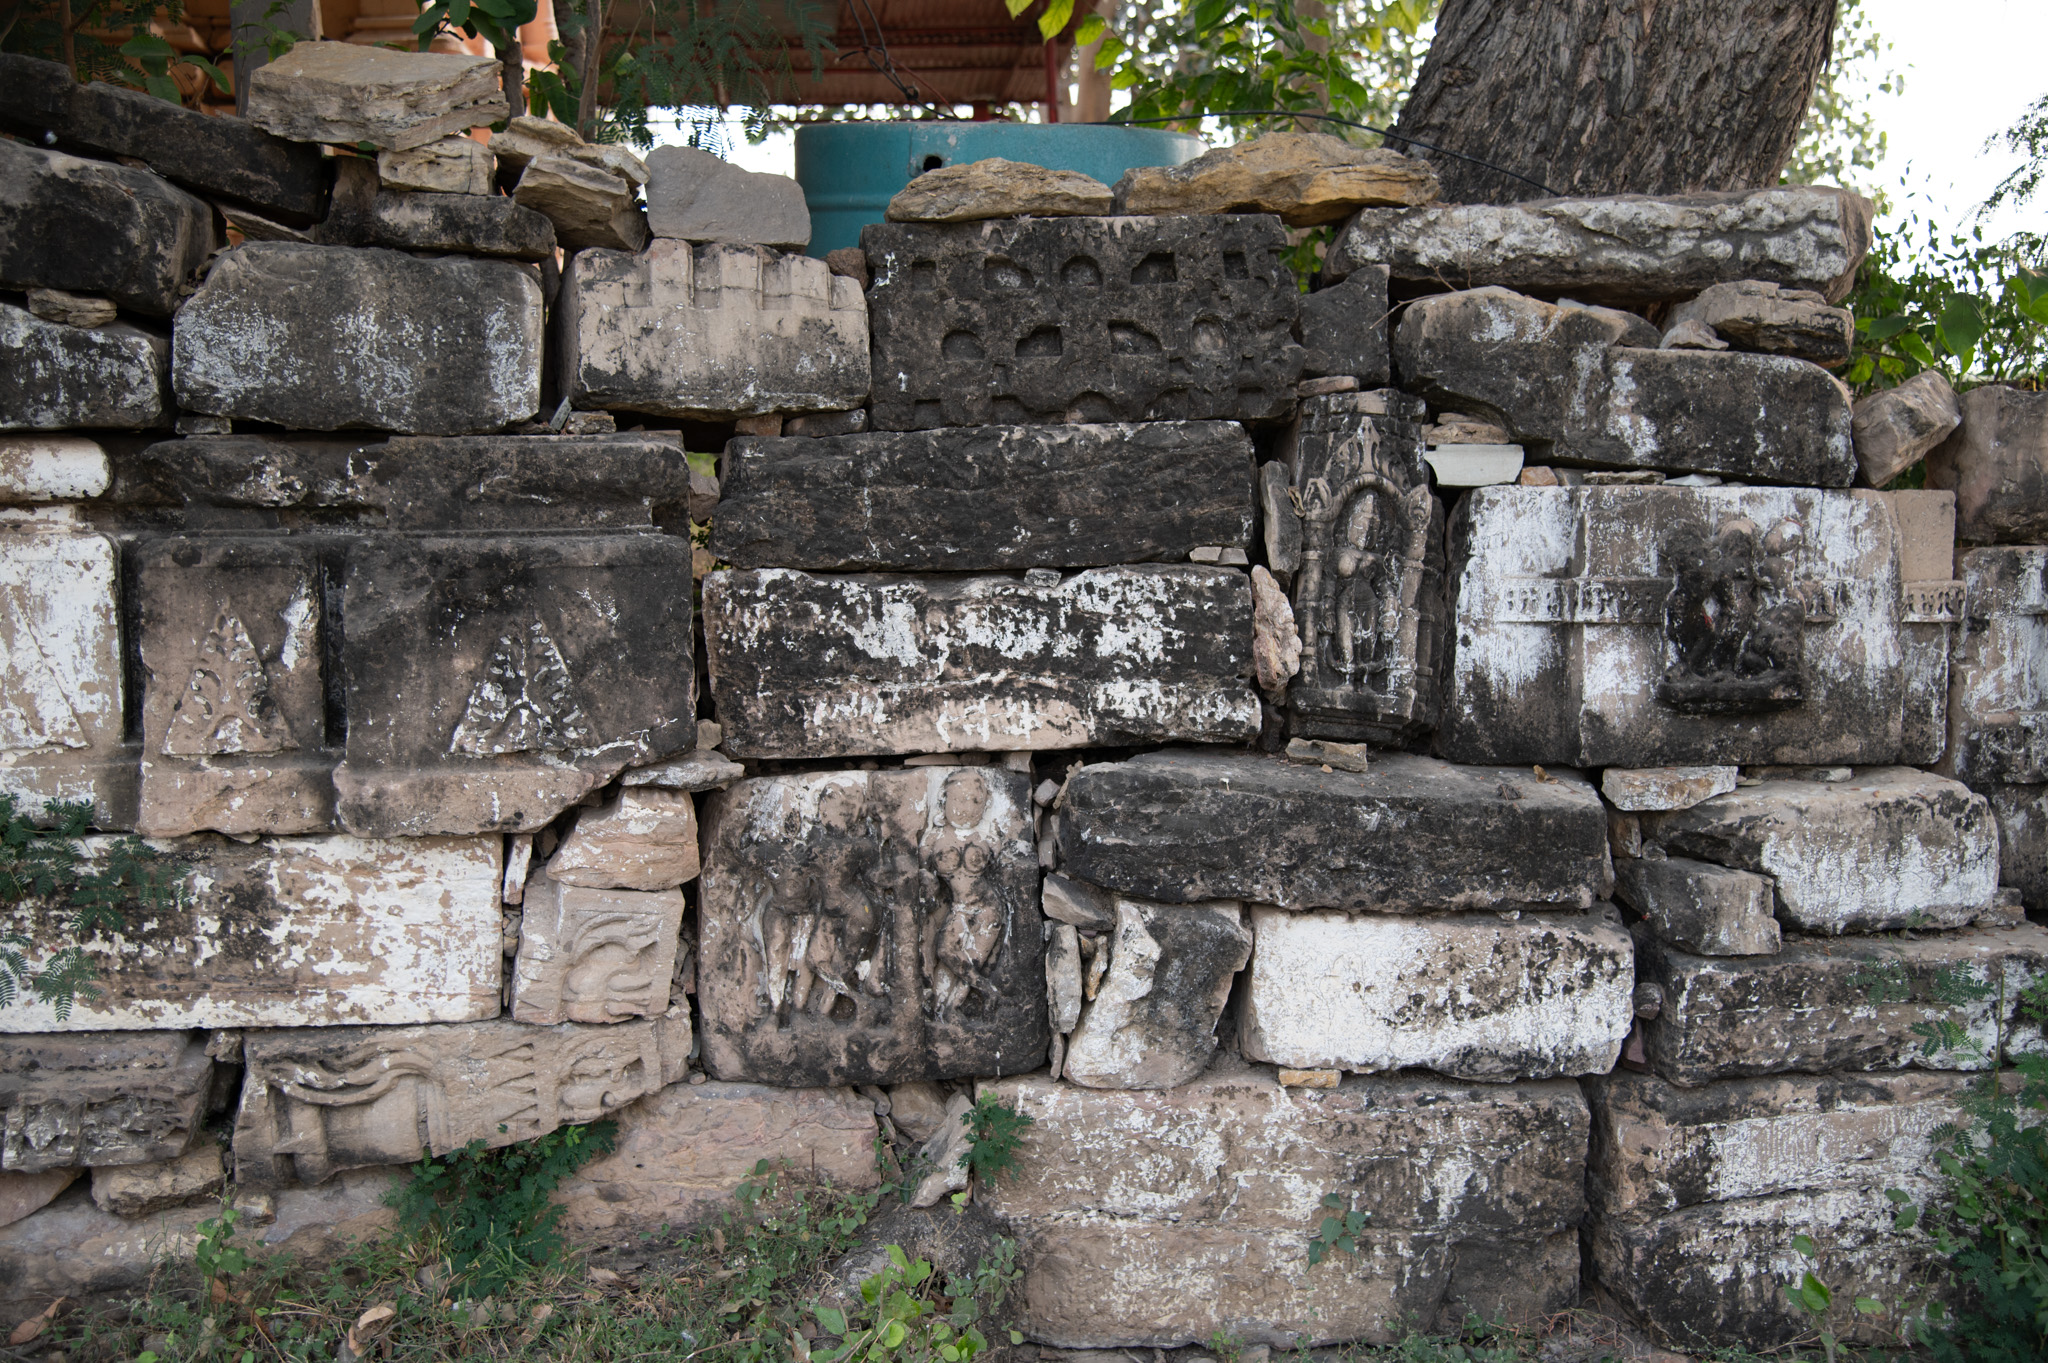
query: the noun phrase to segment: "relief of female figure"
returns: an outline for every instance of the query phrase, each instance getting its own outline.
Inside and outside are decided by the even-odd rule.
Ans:
[[[986,835],[977,831],[987,812],[989,799],[984,775],[979,770],[962,768],[949,773],[942,787],[940,821],[936,830],[925,838],[924,857],[934,894],[926,934],[924,967],[929,986],[929,1006],[934,1017],[945,1017],[964,1002],[970,992],[985,986],[984,971],[993,961],[1007,926],[1007,911],[999,888],[988,874],[995,857]]]

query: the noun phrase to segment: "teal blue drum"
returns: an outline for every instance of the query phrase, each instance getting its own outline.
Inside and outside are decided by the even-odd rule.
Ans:
[[[1202,140],[1183,133],[1106,124],[1027,124],[1006,122],[908,121],[810,124],[795,133],[796,178],[804,192],[812,219],[811,256],[858,244],[860,230],[865,224],[882,221],[887,202],[919,173],[942,166],[997,157],[1053,168],[1079,171],[1111,185],[1128,169],[1139,166],[1178,165],[1205,151]]]

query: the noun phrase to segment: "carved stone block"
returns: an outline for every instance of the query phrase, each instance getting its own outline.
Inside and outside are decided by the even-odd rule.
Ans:
[[[1629,936],[1614,908],[1604,905],[1587,915],[1526,914],[1509,922],[1494,914],[1410,916],[1254,909],[1252,927],[1258,945],[1240,1013],[1240,1043],[1245,1057],[1300,1069],[1342,1069],[1367,1073],[1417,1066],[1462,1078],[1493,1082],[1604,1073],[1613,1067],[1632,1023],[1633,956]]]
[[[1313,736],[1397,742],[1434,727],[1438,719],[1445,620],[1442,505],[1430,491],[1419,426],[1399,415],[1383,415],[1388,401],[1379,393],[1342,393],[1306,399],[1282,452],[1289,480],[1268,515],[1294,518],[1301,547],[1291,600],[1302,644],[1301,673],[1288,690],[1289,732]]]
[[[1071,1082],[1094,1088],[1167,1088],[1191,1081],[1206,1068],[1217,1047],[1216,1027],[1238,973],[1252,954],[1252,935],[1238,904],[1162,905],[1120,897],[1116,901],[1117,925],[1114,937],[1097,948],[1110,953],[1105,975],[1072,1031],[1062,1073]]]
[[[252,1033],[244,1042],[246,1073],[233,1141],[237,1184],[248,1190],[317,1183],[349,1170],[417,1161],[424,1150],[443,1155],[480,1139],[493,1148],[532,1139],[563,1126],[597,1120],[686,1076],[692,1032],[686,1010],[675,1015],[597,1027],[570,1024],[542,1028],[503,1019],[458,1026],[323,1028]]]
[[[695,740],[689,544],[683,537],[643,535],[370,538],[350,549],[345,599],[348,724],[345,760],[335,773],[340,822],[351,831],[377,836],[534,830],[624,769],[689,749]]]
[[[1252,599],[1247,577],[1233,570],[1183,565],[1094,569],[1065,577],[1046,569],[1015,577],[918,578],[883,576],[816,577],[783,569],[713,573],[704,582],[705,631],[712,690],[727,737],[724,747],[735,756],[795,758],[866,754],[1028,750],[1167,741],[1242,742],[1258,733],[1258,702],[1247,679],[1252,671]]]
[[[1901,637],[1905,675],[1905,700],[1899,761],[1915,765],[1935,765],[1946,750],[1951,648],[1964,617],[1966,586],[1955,569],[1955,506],[1953,494],[1941,491],[1909,490],[1882,494],[1892,511],[1899,533],[1901,589]]]
[[[725,450],[711,552],[740,568],[869,569],[960,571],[1081,567],[1153,561],[1183,562],[1198,545],[1251,547],[1251,439],[1234,423],[1167,422],[1135,425],[999,426],[839,436],[735,440]]]
[[[200,1130],[214,1069],[203,1042],[182,1032],[103,1032],[60,1036],[0,1036],[0,1169],[25,1173],[72,1166],[130,1165],[174,1158],[186,1151]]]
[[[789,1085],[899,1082],[1021,1072],[1043,1064],[1049,1042],[1036,853],[1032,844],[1028,776],[1002,768],[928,766],[897,771],[808,773],[746,780],[707,801],[705,868],[700,882],[698,991],[705,1067],[716,1077]]]
[[[529,884],[524,897],[510,1016],[516,1021],[547,1025],[565,1022],[615,1023],[628,1018],[660,1016],[668,1011],[685,904],[681,892],[673,888],[655,892],[577,887],[540,877]]]
[[[1257,215],[1165,218],[1031,218],[949,225],[878,223],[862,229],[862,245],[874,279],[866,297],[873,321],[874,425],[883,430],[921,429],[945,425],[1277,418],[1290,412],[1305,355],[1292,336],[1300,295],[1284,262],[1285,234],[1277,220]]]
[[[172,408],[167,375],[170,347],[165,338],[124,322],[89,328],[44,320],[10,303],[0,302],[0,430],[53,430],[77,428],[144,429],[166,425]]]
[[[1069,779],[1059,808],[1057,834],[1065,873],[1095,885],[1175,904],[1227,898],[1294,909],[1337,908],[1363,912],[1411,913],[1530,903],[1584,909],[1606,894],[1610,882],[1605,814],[1593,787],[1573,775],[1542,782],[1522,770],[1470,768],[1405,754],[1375,755],[1368,772],[1322,771],[1319,766],[1244,753],[1184,750],[1144,754],[1124,763],[1087,765]]]
[[[1898,543],[1893,516],[1877,494],[1798,489],[1587,486],[1477,488],[1460,503],[1450,528],[1451,561],[1457,585],[1449,688],[1438,748],[1453,761],[1645,766],[1666,764],[1883,763],[1898,759],[1905,711]]]
[[[8,1030],[36,1032],[201,1027],[276,1027],[457,1021],[497,1016],[501,983],[500,929],[501,851],[498,838],[377,842],[337,837],[267,839],[246,845],[207,838],[159,844],[177,888],[175,903],[136,912],[119,935],[97,935],[82,945],[99,972],[97,998],[80,997],[68,1020],[60,1021],[49,1004],[18,999],[3,1017]],[[17,907],[0,914],[0,930],[27,935],[34,964],[68,941],[58,919]]]
[[[839,410],[859,406],[869,394],[868,306],[856,283],[832,275],[822,261],[760,248],[657,240],[639,254],[603,249],[575,253],[565,273],[559,294],[560,388],[577,407],[718,420],[753,414]]]
[[[1968,612],[1953,657],[1949,698],[1949,742],[1942,768],[1978,790],[2002,784],[2037,785],[2048,783],[2048,669],[2041,660],[2048,657],[2048,548],[1974,548],[1957,556]]]

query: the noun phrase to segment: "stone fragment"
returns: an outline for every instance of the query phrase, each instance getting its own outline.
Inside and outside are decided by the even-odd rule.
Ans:
[[[865,252],[859,247],[847,247],[827,252],[824,258],[833,277],[844,277],[854,280],[864,293],[872,281]]]
[[[1361,207],[1409,208],[1434,202],[1438,195],[1438,179],[1427,163],[1384,149],[1366,149],[1325,133],[1279,132],[1213,150],[1180,165],[1132,167],[1115,185],[1115,213],[1133,215],[1272,213],[1293,228],[1337,223]]]
[[[466,136],[456,135],[400,151],[381,150],[376,159],[378,178],[385,189],[396,191],[413,191],[476,196],[495,195],[494,157],[486,145]]]
[[[1097,887],[1057,874],[1047,874],[1042,883],[1042,907],[1047,916],[1085,932],[1100,933],[1115,929],[1117,918],[1115,896]]]
[[[1055,1038],[1061,1038],[1072,1032],[1079,1021],[1084,1000],[1081,948],[1077,929],[1069,923],[1059,922],[1047,939],[1045,965],[1050,1026]]]
[[[1110,951],[1108,970],[1076,1027],[1054,1029],[1071,1032],[1063,1074],[1071,1082],[1095,1089],[1167,1089],[1193,1080],[1206,1068],[1217,1047],[1216,1028],[1236,975],[1250,959],[1253,938],[1238,904],[1163,905],[1121,897],[1116,900],[1117,927],[1113,939],[1100,949]],[[1078,945],[1076,941],[1074,981],[1078,985]]]
[[[1304,398],[1343,392],[1354,392],[1359,390],[1359,381],[1354,377],[1346,375],[1304,379],[1296,387],[1296,396]]]
[[[929,1169],[907,1201],[911,1208],[932,1207],[949,1194],[968,1189],[970,1174],[965,1161],[972,1148],[967,1125],[973,1101],[966,1093],[954,1093],[948,1101],[938,1128],[917,1153],[914,1164]]]
[[[715,751],[699,750],[665,762],[627,770],[621,778],[625,788],[648,787],[698,793],[725,789],[745,775],[745,768]]]
[[[877,1123],[870,1103],[849,1088],[787,1088],[713,1081],[702,1084],[671,1085],[613,1113],[618,1128],[613,1151],[581,1167],[562,1184],[554,1199],[563,1209],[561,1227],[579,1242],[639,1247],[643,1233],[683,1233],[713,1220],[733,1206],[733,1190],[748,1179],[759,1162],[816,1173],[837,1188],[852,1191],[875,1187],[878,1177],[873,1151]]]
[[[124,308],[153,317],[167,317],[176,308],[191,279],[217,244],[209,205],[146,170],[88,160],[0,138],[0,290],[56,289],[105,296]]]
[[[823,570],[961,571],[1077,567],[1185,559],[1194,545],[1249,546],[1252,532],[1252,442],[1235,422],[1166,422],[1137,425],[1001,426],[866,434],[827,439],[738,439],[727,446],[710,549],[718,558],[741,568],[778,567]]]
[[[1343,1071],[1331,1069],[1317,1069],[1309,1070],[1280,1067],[1277,1071],[1278,1082],[1285,1087],[1323,1089],[1340,1087],[1343,1076]]]
[[[248,77],[247,118],[257,127],[291,141],[355,146],[366,141],[379,149],[404,151],[509,118],[510,110],[500,85],[501,69],[496,57],[405,51],[342,42],[301,42]]]
[[[588,144],[580,142],[564,149],[564,153],[572,159],[587,166],[607,171],[620,177],[636,189],[645,185],[650,177],[646,162],[624,145],[613,143]]]
[[[1113,212],[1110,186],[1074,170],[1052,169],[997,157],[968,163],[955,163],[921,173],[889,201],[885,216],[890,223],[954,223],[1015,217],[1102,216]]]
[[[174,1159],[152,1163],[94,1168],[90,1189],[94,1203],[103,1210],[129,1218],[164,1211],[200,1197],[218,1194],[225,1184],[222,1150],[212,1139],[202,1138],[191,1150]]]
[[[200,1132],[215,1070],[203,1043],[180,1031],[137,1031],[46,1036],[0,1035],[0,1170],[29,1175],[65,1167],[131,1165],[173,1159],[186,1152]]]
[[[171,371],[180,406],[195,412],[266,421],[302,431],[361,426],[418,434],[459,434],[492,430],[532,416],[539,406],[542,303],[540,284],[532,271],[506,262],[269,242],[246,244],[222,255],[176,321]]]
[[[1639,926],[1636,931],[1637,977],[1660,986],[1665,1002],[1657,1019],[1640,1024],[1648,1061],[1658,1075],[1688,1088],[1719,1079],[1797,1071],[1930,1069],[1982,1070],[2002,1033],[2009,1053],[2045,1049],[2039,1023],[2016,1012],[2018,995],[2048,971],[2048,930],[2031,924],[2006,928],[1969,928],[1911,939],[1849,935],[1826,939],[1789,938],[1779,953],[1770,956],[1704,957],[1659,942]],[[1928,1054],[1915,1027],[1940,1021],[1962,1026],[1969,1044]],[[1959,979],[1987,993],[1956,1003],[1952,985]]]
[[[688,541],[676,535],[617,534],[499,537],[365,537],[350,547],[344,608],[348,719],[345,759],[335,774],[339,821],[351,830],[380,837],[443,832],[534,831],[624,770],[688,750],[693,745],[695,704]]]
[[[1296,521],[1281,537],[1301,544],[1292,597],[1302,649],[1300,676],[1288,693],[1289,732],[1311,736],[1399,743],[1434,726],[1438,716],[1444,609],[1442,506],[1431,493],[1418,426],[1401,416],[1374,412],[1384,403],[1375,393],[1345,393],[1305,399],[1281,450],[1289,481],[1283,494],[1269,498],[1268,520]]]
[[[980,224],[874,224],[863,229],[862,244],[875,279],[868,291],[873,343],[873,426],[886,430],[991,424],[1278,418],[1290,414],[1305,352],[1291,339],[1300,297],[1282,257],[1285,229],[1268,217],[1230,216],[1159,219],[1083,218],[1022,219]]]
[[[887,1093],[891,1108],[891,1122],[902,1134],[919,1143],[926,1141],[941,1129],[948,1100],[948,1087],[932,1081],[913,1081],[889,1087]]]
[[[1042,1064],[1048,1042],[1036,856],[1032,847],[1028,775],[991,767],[933,766],[893,772],[833,772],[752,779],[710,798],[706,809],[705,866],[700,884],[698,993],[705,1067],[716,1076],[782,1084],[887,1083],[1022,1071]]]
[[[1602,773],[1601,790],[1606,799],[1618,809],[1630,812],[1684,810],[1712,797],[1734,791],[1737,785],[1737,768],[1733,766],[1672,766],[1653,768],[1635,768],[1609,767]]]
[[[1632,314],[1571,304],[1549,304],[1495,287],[1422,299],[1408,307],[1394,338],[1395,361],[1405,386],[1441,406],[1478,409],[1496,419],[1542,459],[1617,468],[1693,472],[1810,486],[1847,486],[1855,470],[1849,401],[1841,384],[1819,367],[1784,356],[1657,349],[1656,331]]]
[[[1748,487],[1506,486],[1475,489],[1459,503],[1449,532],[1451,569],[1458,586],[1440,751],[1453,761],[1616,765],[1890,762],[1901,752],[1904,710],[1898,534],[1887,505],[1874,494]],[[1733,595],[1746,603],[1734,611],[1708,605]]]
[[[660,1017],[668,1012],[685,905],[680,890],[670,887],[657,892],[582,888],[545,875],[529,883],[524,897],[511,1009],[514,1021],[545,1025],[567,1022],[616,1023],[629,1018]]]
[[[32,1174],[0,1172],[0,1228],[14,1224],[42,1209],[68,1188],[83,1171],[75,1168],[61,1168]]]
[[[1721,282],[1754,280],[1821,292],[1831,303],[1846,298],[1869,244],[1873,204],[1855,193],[1831,187],[1784,186],[1751,191],[1658,197],[1563,198],[1504,205],[1465,204],[1403,209],[1366,208],[1343,230],[1326,255],[1325,274],[1338,277],[1364,264],[1386,264],[1395,280],[1434,287],[1471,288],[1495,285],[1526,292],[1623,306],[1687,298]]]
[[[1251,571],[1254,606],[1254,636],[1253,640],[1254,676],[1261,690],[1271,695],[1281,694],[1301,669],[1301,641],[1292,606],[1285,593],[1264,566],[1254,566]]]
[[[2048,656],[2048,548],[1978,548],[1960,553],[1955,562],[1965,587],[1966,617],[1954,652],[1949,693],[1949,735],[1942,768],[1979,791],[2006,784],[2037,785],[2048,783],[2048,677],[2039,660]]]
[[[1637,858],[1617,860],[1615,898],[1646,918],[1660,939],[1688,952],[1709,956],[1774,955],[1781,947],[1781,927],[1773,915],[1773,883],[1765,876],[1681,857]]]
[[[1425,457],[1438,488],[1461,488],[1513,483],[1518,479],[1524,460],[1524,452],[1521,446],[1513,444],[1498,445],[1462,443],[1428,447]]]
[[[1411,916],[1253,909],[1252,926],[1258,947],[1239,1014],[1240,1044],[1245,1057],[1298,1068],[1337,1068],[1366,1073],[1416,1066],[1461,1078],[1492,1082],[1604,1073],[1613,1068],[1632,1022],[1632,948],[1627,931],[1611,906],[1587,915],[1537,914],[1506,921],[1494,914]]]
[[[865,408],[856,408],[842,411],[814,413],[789,417],[783,420],[782,436],[790,437],[831,437],[857,434],[868,430],[868,415]]]
[[[1953,389],[1937,370],[1928,369],[1893,388],[1859,398],[1853,407],[1852,438],[1863,481],[1873,487],[1882,487],[1941,444],[1962,422],[1962,409]]]
[[[119,309],[107,299],[76,294],[54,289],[31,289],[26,292],[29,312],[44,320],[79,327],[96,327],[115,322]]]
[[[2048,909],[2048,785],[1994,785],[1986,791],[1999,827],[2001,880],[2005,891],[2018,893],[2026,910],[2039,914]]]
[[[612,171],[586,163],[567,152],[550,152],[535,158],[521,175],[514,196],[517,203],[540,213],[552,222],[558,242],[569,250],[591,247],[637,253],[648,243],[646,215],[637,207],[633,183]]]
[[[1349,744],[1326,740],[1306,740],[1297,738],[1288,740],[1284,753],[1289,760],[1323,766],[1331,769],[1363,773],[1370,768],[1369,750],[1366,744]]]
[[[1534,904],[1586,909],[1605,896],[1609,883],[1604,812],[1594,788],[1570,773],[1539,783],[1527,770],[1463,767],[1395,751],[1379,756],[1366,773],[1332,771],[1250,753],[1177,750],[1083,767],[1069,779],[1057,819],[1064,874],[1095,885],[1174,904],[1230,899],[1295,909],[1331,908],[1396,914]]]
[[[165,425],[172,407],[167,376],[171,347],[163,337],[125,323],[84,329],[41,319],[14,305],[0,301],[0,431],[81,428],[145,429]]]
[[[1385,1342],[1420,1328],[1455,1325],[1468,1309],[1490,1318],[1528,1319],[1571,1299],[1577,1287],[1575,1231],[1584,1207],[1583,1170],[1588,1121],[1583,1097],[1570,1081],[1479,1087],[1431,1077],[1351,1079],[1331,1089],[1284,1089],[1269,1071],[1219,1065],[1187,1085],[1163,1090],[1099,1092],[1032,1075],[981,1088],[1030,1116],[1013,1172],[979,1194],[1022,1244],[1024,1325],[1033,1338],[1067,1348],[1204,1345],[1220,1331],[1275,1348],[1337,1340]],[[1319,1200],[1330,1193],[1371,1216],[1356,1257],[1309,1267],[1308,1232],[1328,1213]],[[1477,1180],[1457,1172],[1476,1167],[1489,1172]]]
[[[504,196],[489,194],[403,192],[381,186],[374,162],[362,157],[338,158],[332,208],[309,240],[328,246],[379,246],[419,252],[448,252],[536,262],[554,259],[557,245],[553,225],[545,216]],[[475,142],[461,138],[448,140],[475,147]]]
[[[692,801],[687,793],[648,787],[629,788],[609,803],[580,811],[573,828],[547,863],[546,876],[559,883],[593,888],[648,891],[672,889],[695,878],[699,869],[697,822]]]
[[[560,294],[561,388],[577,406],[719,420],[751,414],[844,409],[865,402],[869,389],[868,316],[861,293],[851,282],[841,283],[814,259],[753,248],[657,241],[639,256],[601,250],[579,253],[569,263]]]
[[[818,577],[787,570],[717,572],[704,579],[705,634],[713,693],[732,754],[746,758],[1020,750],[1169,741],[1238,742],[1257,734],[1259,705],[1250,685],[1252,604],[1248,580],[1242,572],[1186,564],[1092,569],[1057,580],[1052,570],[1035,570],[1024,577]]]
[[[656,148],[646,157],[646,221],[652,236],[698,243],[723,243],[800,250],[811,241],[811,218],[801,187],[790,177],[746,171],[709,152],[690,147],[669,145]]]
[[[532,1139],[565,1125],[595,1121],[686,1077],[692,1034],[686,1009],[662,1017],[601,1026],[569,1024],[542,1028],[508,1020],[425,1027],[330,1027],[251,1032],[244,1042],[246,1070],[234,1133],[235,1181],[243,1189],[260,1191],[295,1184],[312,1186],[345,1171],[419,1160],[423,1148],[439,1156],[479,1140],[494,1148]]]
[[[1755,279],[1714,284],[1672,311],[1669,323],[1696,321],[1739,350],[1793,356],[1829,367],[1848,360],[1855,335],[1855,319],[1847,309],[1829,306],[1826,297],[1809,289],[1788,288]]]
[[[1960,398],[1961,425],[1927,456],[1927,486],[1956,493],[1957,537],[1963,544],[2038,543],[2048,539],[2048,394],[1989,384],[1972,390]]]
[[[521,114],[509,120],[504,129],[493,131],[488,146],[501,172],[517,176],[535,159],[551,152],[564,151],[584,144],[574,129],[550,119]]]
[[[89,941],[84,949],[99,970],[99,994],[80,998],[66,1021],[47,1002],[18,1000],[6,1015],[9,1028],[26,1032],[208,1027],[276,1027],[456,1021],[494,1017],[498,1013],[502,964],[499,950],[500,846],[498,839],[443,839],[391,842],[330,838],[266,838],[249,844],[208,840],[158,844],[178,891],[172,905],[152,905],[130,931]],[[0,915],[0,925],[28,937],[30,962],[43,965],[68,939],[61,926],[17,907]],[[87,847],[104,855],[105,842],[90,839]]]
[[[111,474],[107,451],[95,440],[69,435],[0,436],[0,501],[8,504],[69,501],[100,496],[107,490]]]
[[[1905,676],[1905,700],[1899,760],[1905,764],[1932,766],[1940,762],[1947,748],[1951,654],[1965,620],[1966,584],[1958,578],[1955,563],[1955,505],[1953,493],[1918,489],[1882,493],[1893,512],[1899,534],[1902,585],[1901,628]]]
[[[1960,783],[1903,766],[1863,769],[1845,783],[1772,778],[1713,798],[1689,809],[1643,816],[1644,837],[1678,854],[1773,876],[1778,915],[1787,928],[1818,934],[1964,926],[1992,902],[1998,886],[1998,836],[1989,803]]]
[[[1726,351],[1732,347],[1722,339],[1707,324],[1695,317],[1686,317],[1677,321],[1663,333],[1658,349]]]

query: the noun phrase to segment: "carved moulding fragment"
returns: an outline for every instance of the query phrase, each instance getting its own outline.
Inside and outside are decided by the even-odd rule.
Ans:
[[[214,1069],[203,1041],[184,1032],[142,1031],[60,1036],[0,1036],[0,1170],[29,1174],[62,1167],[131,1165],[175,1158],[188,1148],[201,1127]]]

